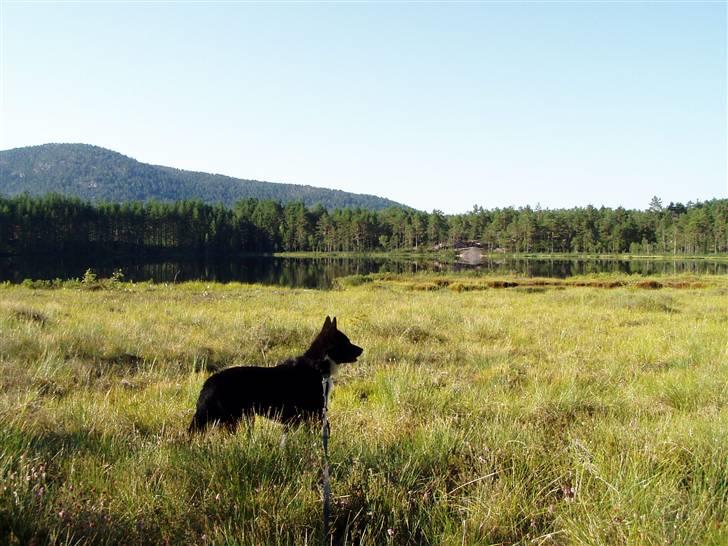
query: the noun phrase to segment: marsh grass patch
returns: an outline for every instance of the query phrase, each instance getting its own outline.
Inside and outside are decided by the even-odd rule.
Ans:
[[[583,424],[586,420],[590,421],[596,418],[603,417],[609,414],[613,408],[606,404],[598,401],[585,399],[586,400],[579,400],[559,401],[548,404],[538,410],[533,416],[537,424],[549,430],[562,431],[571,427]]]
[[[677,289],[701,289],[706,287],[708,285],[706,283],[698,281],[666,281],[664,284],[665,287]]]
[[[510,390],[515,390],[523,388],[527,383],[529,374],[527,365],[520,363],[509,363],[497,376],[498,382]]]
[[[424,282],[422,283],[416,283],[411,285],[412,289],[420,291],[433,291],[438,290],[442,287],[436,283]]]
[[[266,322],[249,328],[244,334],[245,342],[249,343],[255,352],[266,357],[272,352],[288,351],[292,353],[301,352],[309,344],[311,339],[313,339],[315,332],[302,327],[288,327],[283,325]]]
[[[369,275],[355,274],[356,275],[351,275],[334,279],[332,288],[342,290],[348,288],[356,287],[371,283],[375,280],[373,276]]]
[[[102,368],[109,369],[120,368],[126,373],[132,373],[140,369],[145,362],[145,358],[138,355],[127,352],[119,352],[119,353],[96,356],[91,359],[97,362]]]
[[[231,365],[233,362],[233,355],[226,353],[221,353],[209,347],[203,346],[192,350],[190,355],[184,359],[190,363],[189,368],[195,372],[202,372],[213,373]]]
[[[632,294],[630,293],[619,299],[618,302],[621,307],[631,310],[645,312],[668,313],[672,314],[681,312],[677,305],[675,299],[669,295],[663,294],[648,295],[642,294]]]
[[[10,315],[16,320],[37,324],[43,327],[49,321],[49,317],[45,313],[31,308],[19,307],[19,308],[10,308]]]
[[[547,287],[541,286],[526,286],[524,287],[515,287],[513,290],[514,292],[528,294],[542,294],[552,289]],[[564,287],[559,287],[562,288]]]
[[[445,336],[438,331],[415,324],[407,327],[402,332],[399,337],[406,340],[411,343],[417,344],[428,341],[441,342],[445,341]]]
[[[426,324],[419,322],[412,322],[405,320],[381,320],[368,324],[367,329],[375,338],[401,341],[413,344],[420,344],[428,342],[440,343],[446,340],[446,336],[437,329],[436,325]]]
[[[653,279],[648,279],[650,280],[639,281],[635,283],[635,287],[641,289],[655,290],[663,288],[664,285],[660,282]]]
[[[54,398],[60,398],[64,396],[68,393],[68,387],[55,380],[42,378],[43,379],[36,379],[32,381],[31,386],[37,391],[40,396],[48,396]]]

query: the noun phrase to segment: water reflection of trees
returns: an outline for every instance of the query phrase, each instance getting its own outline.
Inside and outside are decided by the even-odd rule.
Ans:
[[[121,268],[128,281],[180,282],[194,280],[217,282],[236,282],[311,288],[326,288],[331,286],[335,278],[354,274],[363,275],[371,273],[400,273],[470,271],[475,273],[551,277],[563,278],[576,275],[604,273],[619,273],[643,275],[692,273],[699,274],[728,274],[728,263],[705,260],[644,260],[544,258],[510,257],[486,258],[477,266],[426,260],[392,260],[384,258],[348,257],[286,258],[265,256],[255,257],[250,256],[232,260],[207,260],[203,259],[147,261],[95,260],[91,257],[76,259],[45,260],[39,257],[13,257],[0,260],[0,279],[18,283],[25,279],[81,278],[89,266],[101,277],[109,277],[115,269]]]

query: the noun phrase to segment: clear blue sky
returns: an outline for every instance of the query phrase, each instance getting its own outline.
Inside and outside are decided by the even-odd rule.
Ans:
[[[653,195],[680,202],[727,196],[726,2],[414,3],[130,3],[33,3],[2,0],[0,38],[2,64],[0,149],[52,142],[83,142],[107,147],[146,162],[262,180],[307,184],[380,195],[423,209],[462,213],[477,203],[485,207],[537,205],[553,208],[592,204],[645,209]]]

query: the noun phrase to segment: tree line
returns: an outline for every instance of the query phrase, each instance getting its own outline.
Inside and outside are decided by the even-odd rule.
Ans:
[[[664,206],[660,199],[654,197],[647,210],[587,206],[569,209],[513,208],[485,209],[477,205],[468,213],[447,215],[437,210],[425,212],[401,208],[390,208],[380,211],[346,208],[329,211],[322,206],[306,207],[301,202],[282,204],[278,201],[247,199],[239,201],[231,208],[194,201],[98,204],[58,195],[38,197],[23,195],[12,197],[0,197],[0,254],[169,252],[224,254],[289,251],[354,252],[449,248],[465,245],[478,245],[490,252],[565,253],[728,254],[728,199],[715,199],[703,202],[673,203]]]

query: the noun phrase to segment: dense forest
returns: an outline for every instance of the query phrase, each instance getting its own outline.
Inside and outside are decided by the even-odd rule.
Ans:
[[[646,211],[591,207],[555,210],[525,207],[487,210],[477,206],[466,214],[446,215],[436,210],[430,213],[401,208],[391,208],[380,211],[347,208],[329,211],[320,205],[309,209],[302,202],[282,204],[276,201],[247,199],[239,201],[231,208],[194,201],[111,204],[93,204],[79,199],[53,195],[38,197],[24,195],[0,199],[0,253],[9,254],[98,252],[102,253],[161,252],[227,254],[250,252],[301,251],[355,251],[428,249],[476,244],[491,252],[536,252],[708,254],[728,253],[728,198],[695,203],[664,205],[655,197]]]
[[[375,196],[309,186],[239,179],[221,175],[187,171],[142,163],[119,153],[100,147],[82,144],[47,144],[0,151],[0,195],[10,196],[23,194],[42,195],[53,193],[77,197],[95,202],[163,201],[168,202],[195,199],[211,204],[221,203],[229,207],[239,200],[249,198],[279,201],[284,203],[300,201],[309,206],[321,205],[327,209],[360,207],[375,210],[401,205],[391,200]]]

